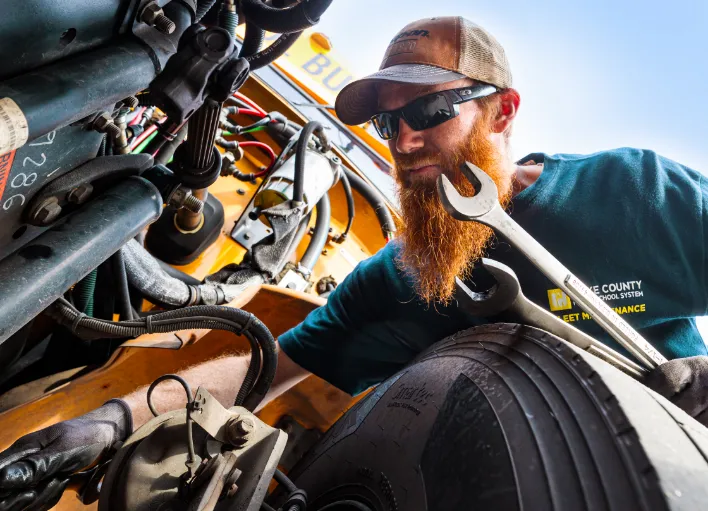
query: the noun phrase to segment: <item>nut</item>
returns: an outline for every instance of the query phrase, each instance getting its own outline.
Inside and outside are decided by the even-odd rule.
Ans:
[[[57,219],[63,210],[55,197],[51,197],[44,200],[38,207],[32,216],[32,219],[35,224],[43,225],[47,225]]]
[[[68,193],[67,198],[68,202],[79,205],[85,203],[93,193],[93,186],[88,183],[84,183],[75,188]]]

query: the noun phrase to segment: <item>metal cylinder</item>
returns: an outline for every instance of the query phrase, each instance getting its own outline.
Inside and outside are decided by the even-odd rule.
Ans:
[[[42,234],[31,242],[0,262],[0,344],[53,302],[74,284],[117,251],[127,242],[160,216],[162,208],[162,198],[157,188],[151,183],[141,177],[130,177],[90,202],[82,209]]]
[[[339,179],[341,168],[338,159],[316,151],[307,149],[306,154],[303,185],[303,199],[305,203],[305,214],[311,211],[315,205]],[[268,180],[262,187],[254,199],[254,206],[261,210],[269,208],[288,200],[292,199],[295,179],[295,158],[291,157],[271,174]]]
[[[189,208],[183,207],[176,212],[176,223],[178,227],[184,231],[189,232],[193,231],[199,227],[202,222],[203,212],[201,211],[198,212],[192,211]],[[208,195],[208,189],[198,189],[192,190],[192,196],[201,201],[202,203],[206,202]]]

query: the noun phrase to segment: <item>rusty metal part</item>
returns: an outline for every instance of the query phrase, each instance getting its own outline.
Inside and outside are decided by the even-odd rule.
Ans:
[[[157,2],[151,2],[144,7],[140,15],[140,21],[148,25],[153,26],[162,33],[169,34],[173,33],[176,28],[176,24],[164,14],[164,12]]]
[[[187,458],[187,448],[184,440],[187,424],[187,411],[183,409],[172,411],[154,418],[133,434],[115,456],[104,479],[99,501],[99,511],[150,511],[156,509],[183,509],[189,511],[210,511],[224,499],[229,499],[228,508],[249,511],[259,511],[287,440],[287,434],[262,422],[243,407],[225,408],[203,388],[198,388],[189,416],[202,428],[195,428],[194,442],[196,451],[210,459],[200,464],[191,480],[186,478],[184,464]],[[237,418],[234,428],[239,432],[248,431],[248,437],[242,445],[232,447],[228,439],[228,423]]]
[[[43,200],[36,208],[31,216],[32,224],[42,226],[48,225],[58,218],[62,211],[62,209],[55,197],[50,197]]]
[[[177,208],[182,208],[198,216],[203,212],[204,202],[194,195],[191,190],[183,186],[179,186],[169,195],[167,202],[168,204]]]
[[[135,96],[128,96],[122,101],[125,106],[129,108],[135,108],[139,105],[139,101],[137,97]]]
[[[105,112],[97,116],[92,125],[95,130],[99,132],[108,134],[114,140],[120,137],[121,131],[119,127],[114,123],[112,117],[107,113]]]
[[[79,205],[85,203],[89,199],[93,192],[93,186],[89,183],[83,183],[78,186],[70,191],[67,195],[67,201],[74,204]]]
[[[208,189],[197,189],[192,191],[191,197],[195,198],[201,202],[202,208],[195,212],[195,207],[188,208],[186,202],[184,203],[182,208],[177,211],[176,216],[176,223],[179,228],[184,231],[191,232],[198,228],[202,222],[203,211],[202,211],[204,203],[207,199],[208,193]]]

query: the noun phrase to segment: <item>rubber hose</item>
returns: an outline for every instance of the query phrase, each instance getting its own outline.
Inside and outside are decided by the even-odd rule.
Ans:
[[[346,174],[342,174],[340,180],[344,189],[347,205],[348,219],[346,227],[344,231],[340,236],[340,241],[344,241],[348,235],[352,226],[353,221],[355,216],[355,206],[354,199],[350,182]]]
[[[313,234],[309,244],[299,264],[311,271],[324,248],[328,238],[329,233],[331,210],[328,194],[325,194],[316,205],[316,220]]]
[[[295,158],[295,166],[293,192],[293,201],[297,203],[302,203],[304,195],[304,183],[305,163],[309,140],[311,135],[317,130],[323,130],[323,126],[317,121],[310,121],[306,123],[301,132],[297,144]]]
[[[121,320],[130,320],[134,319],[133,317],[129,291],[128,280],[125,263],[122,250],[120,250],[111,257],[114,275],[116,280],[116,289],[118,297],[119,311],[119,316]]]
[[[238,56],[239,58],[250,57],[258,53],[262,46],[265,36],[265,32],[254,24],[248,21],[247,20],[246,25],[245,33],[242,46]]]
[[[250,69],[252,71],[257,70],[270,64],[285,53],[295,42],[301,34],[302,31],[285,34],[281,36],[269,46],[253,56],[245,58],[249,61]]]
[[[276,469],[273,476],[276,481],[285,488],[288,493],[291,493],[298,490],[297,486],[281,471],[278,469]]]
[[[136,337],[149,332],[166,333],[187,329],[214,329],[223,330],[246,336],[254,353],[247,373],[258,375],[248,395],[243,401],[243,406],[252,411],[257,407],[265,396],[273,381],[277,367],[277,360],[275,340],[265,325],[253,315],[237,308],[212,306],[194,306],[150,315],[150,328],[147,318],[116,322],[85,317],[79,318],[80,313],[64,299],[60,298],[54,305],[47,310],[48,314],[65,326],[69,327],[80,337],[97,334],[101,337]],[[262,368],[252,369],[253,362],[258,360],[256,353],[260,347],[263,355]]]
[[[197,4],[196,14],[195,19],[195,23],[199,23],[204,16],[213,6],[216,2],[216,0],[199,0]]]
[[[226,29],[235,39],[238,25],[238,16],[237,12],[232,11],[227,8],[227,4],[223,3],[219,12],[218,19],[218,24],[220,27]]]
[[[92,317],[94,313],[94,295],[97,277],[97,269],[94,269],[74,286],[72,293],[73,299],[78,310]]]
[[[177,149],[185,139],[187,135],[187,129],[188,123],[184,124],[172,141],[166,141],[154,159],[154,164],[159,164],[166,165],[173,156]]]
[[[202,282],[188,274],[185,273],[177,269],[165,262],[158,259],[156,259],[159,265],[165,273],[171,277],[176,279],[188,285],[193,286],[197,286],[202,284]]]
[[[305,0],[288,8],[277,8],[269,6],[261,0],[241,0],[242,13],[247,20],[254,23],[260,28],[269,32],[286,34],[300,31],[313,26],[318,22],[320,17],[331,4],[333,0]]]
[[[382,195],[365,181],[355,173],[346,167],[342,166],[344,173],[353,189],[363,196],[365,200],[369,203],[374,210],[382,230],[384,236],[387,240],[392,233],[396,232],[395,223]]]

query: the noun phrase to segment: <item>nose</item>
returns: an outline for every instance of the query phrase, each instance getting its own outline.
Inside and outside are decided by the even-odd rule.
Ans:
[[[395,147],[398,153],[405,154],[412,153],[424,147],[424,141],[423,134],[419,131],[415,131],[401,118],[399,121],[398,135],[395,139]]]

